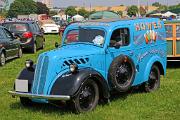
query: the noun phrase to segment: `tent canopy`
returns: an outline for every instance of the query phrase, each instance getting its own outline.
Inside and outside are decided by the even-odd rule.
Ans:
[[[165,17],[176,16],[178,15],[169,11],[165,12],[167,13],[161,14]]]
[[[83,21],[84,19],[84,17],[80,15],[76,14],[78,15],[76,15],[72,17],[73,21]]]
[[[107,11],[100,11],[98,12],[97,12],[93,14],[92,13],[89,17],[90,20],[101,19],[107,19],[108,18],[109,19],[114,18],[118,19],[116,18],[120,18],[120,16],[113,12]]]

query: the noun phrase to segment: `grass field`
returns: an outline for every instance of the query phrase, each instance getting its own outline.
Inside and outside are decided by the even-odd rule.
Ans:
[[[48,120],[80,120],[78,119],[87,120],[139,120],[143,119],[150,120],[180,120],[180,63],[176,63],[170,64],[167,70],[167,76],[161,78],[161,88],[153,93],[149,93],[135,92],[121,96],[118,96],[114,99],[112,99],[110,104],[100,105],[92,112],[77,115],[72,113],[70,111],[63,108],[62,109],[51,105],[47,105],[43,104],[37,106],[29,107],[23,107],[20,103],[18,98],[13,98],[6,92],[12,89],[14,80],[20,71],[24,66],[24,61],[30,58],[36,61],[39,54],[43,52],[54,48],[55,41],[60,41],[60,38],[54,35],[46,35],[46,46],[45,50],[41,50],[36,53],[38,54],[31,54],[25,53],[21,59],[16,59],[7,63],[4,67],[0,67],[0,120]]]

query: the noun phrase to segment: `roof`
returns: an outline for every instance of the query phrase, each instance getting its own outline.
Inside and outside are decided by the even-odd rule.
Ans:
[[[76,27],[83,26],[81,27],[86,26],[84,27],[88,26],[99,27],[106,29],[110,29],[118,25],[134,25],[136,23],[140,23],[144,22],[144,23],[148,22],[152,22],[160,20],[157,18],[130,18],[122,19],[118,18],[120,19],[104,19],[94,20],[90,20],[85,22],[75,23],[68,26],[71,27]]]
[[[3,23],[34,23],[36,21],[6,21]]]

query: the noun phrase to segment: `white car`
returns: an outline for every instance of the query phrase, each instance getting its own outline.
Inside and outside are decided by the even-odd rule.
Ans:
[[[43,30],[45,34],[54,33],[58,34],[59,32],[59,30],[60,26],[52,23],[48,24],[45,24],[40,27],[43,29]]]

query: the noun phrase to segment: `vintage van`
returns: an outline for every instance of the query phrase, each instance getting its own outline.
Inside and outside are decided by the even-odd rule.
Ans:
[[[14,90],[9,92],[11,95],[20,97],[20,100],[23,105],[27,105],[33,102],[50,103],[57,100],[64,101],[72,106],[77,113],[90,111],[95,108],[100,100],[108,100],[111,95],[111,91],[124,92],[128,91],[132,86],[142,86],[147,93],[156,90],[160,85],[160,75],[165,75],[166,71],[166,46],[167,48],[165,30],[163,22],[155,18],[137,18],[135,19],[109,19],[105,20],[89,21],[81,23],[75,23],[68,26],[65,31],[62,41],[62,45],[53,50],[40,54],[36,65],[33,65],[33,60],[27,60],[25,64],[26,66],[21,72],[15,81]]]

